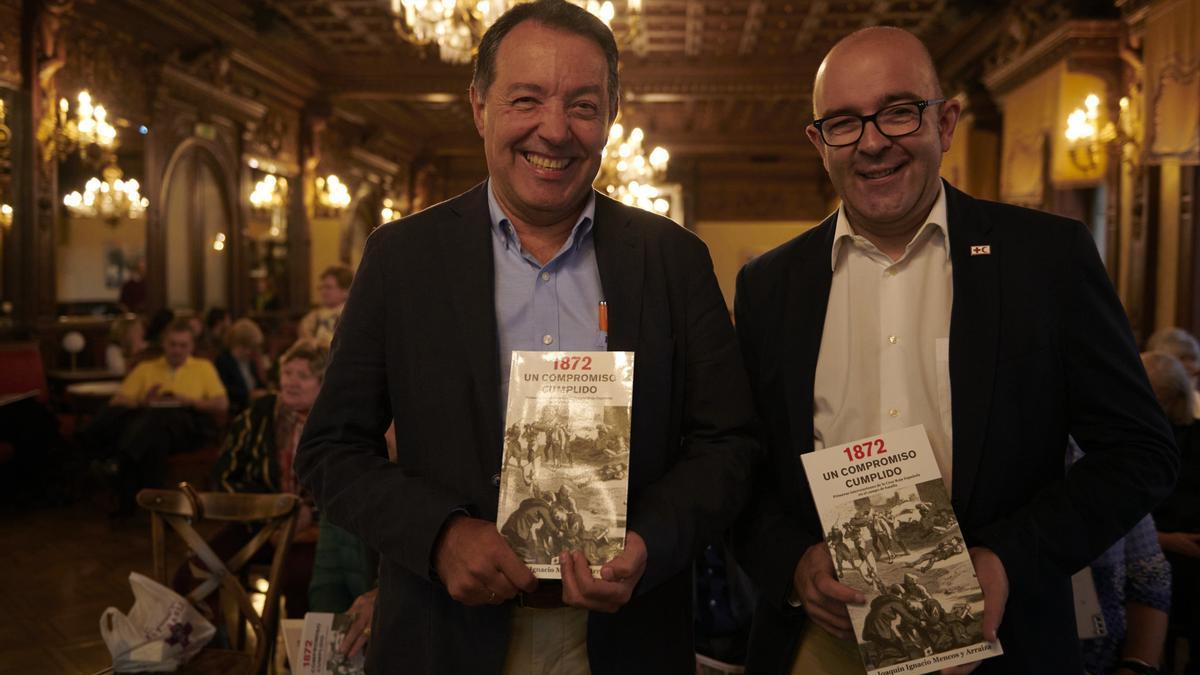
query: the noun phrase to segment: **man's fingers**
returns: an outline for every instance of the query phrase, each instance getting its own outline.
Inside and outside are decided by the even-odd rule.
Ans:
[[[595,579],[592,575],[586,558],[579,552],[565,553],[561,556],[563,591],[563,602],[569,605],[586,609],[610,613],[616,611],[626,603],[630,597],[632,582],[628,580],[613,582]]]
[[[994,591],[990,594],[985,588],[984,593],[985,606],[982,626],[983,636],[989,641],[996,641],[999,627],[1003,617],[1005,599],[998,597],[998,593]]]
[[[940,670],[940,675],[968,675],[976,670],[982,661],[977,661],[972,663]]]
[[[339,651],[344,655],[350,658],[355,657],[365,646],[367,642],[368,634],[364,632],[357,634],[352,641],[349,636],[343,641],[342,647]]]
[[[807,616],[828,632],[840,638],[845,639],[852,637],[852,624],[847,616],[835,611],[831,611],[828,607],[818,604],[806,604],[804,608]]]
[[[857,590],[835,580],[833,576],[826,572],[822,571],[813,576],[813,586],[820,594],[844,603],[850,603],[861,604],[865,603],[865,596]]]
[[[581,553],[567,551],[560,558],[566,560],[573,586],[580,599],[585,599],[594,581],[587,561]],[[568,576],[568,572],[564,570],[563,577]]]
[[[982,630],[984,638],[990,641],[998,640],[997,633],[1003,618],[1008,596],[1008,582],[1003,563],[995,553],[985,548],[971,549],[971,557],[984,598],[984,608]]]
[[[607,581],[618,581],[626,579],[634,575],[637,564],[633,554],[628,551],[621,551],[623,552],[607,563],[601,569],[601,578]]]
[[[812,597],[804,599],[803,604],[806,611],[816,608],[819,608],[829,615],[838,619],[842,627],[848,627],[850,622],[847,606],[842,602],[820,595],[813,595]]]
[[[563,587],[563,602],[568,605],[577,606],[582,600],[582,594],[579,580],[577,576],[573,558],[570,552],[564,551],[560,554],[559,560],[560,562],[561,579]]]
[[[366,621],[360,616],[356,615],[351,625],[339,646],[338,651],[344,655],[350,656],[361,646],[360,643],[365,643],[366,636],[365,635]]]
[[[610,581],[620,581],[631,579],[636,583],[641,577],[645,569],[647,554],[645,542],[638,533],[629,529],[626,534],[625,546],[619,555],[601,568],[600,573],[601,578]]]
[[[537,579],[527,565],[517,557],[505,543],[496,561],[498,569],[512,586],[521,591],[531,592],[537,588]]]

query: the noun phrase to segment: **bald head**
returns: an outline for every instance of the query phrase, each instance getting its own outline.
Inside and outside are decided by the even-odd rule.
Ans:
[[[890,256],[897,258],[927,217],[941,191],[939,171],[943,154],[948,150],[961,109],[959,100],[943,98],[931,57],[921,41],[905,30],[876,26],[849,34],[832,48],[820,66],[814,84],[813,102],[815,119],[804,131],[819,154],[851,226]],[[842,135],[831,144],[824,136],[831,128]]]
[[[827,53],[818,70],[814,81],[813,98],[814,115],[819,117],[825,114],[825,90],[830,74],[836,74],[849,66],[872,60],[885,60],[895,63],[903,63],[915,70],[923,83],[928,86],[931,98],[940,98],[942,94],[933,59],[924,44],[913,34],[900,28],[885,26],[874,26],[859,30],[843,38]]]

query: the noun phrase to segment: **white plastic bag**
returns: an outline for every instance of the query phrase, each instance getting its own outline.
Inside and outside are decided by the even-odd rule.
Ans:
[[[101,634],[113,659],[113,670],[119,672],[173,671],[201,650],[215,634],[215,627],[184,598],[170,589],[134,571],[129,578],[135,600],[128,617],[112,606],[106,609],[100,620]]]

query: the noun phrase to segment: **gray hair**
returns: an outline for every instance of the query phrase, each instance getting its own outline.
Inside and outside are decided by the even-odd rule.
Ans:
[[[1200,360],[1200,346],[1195,337],[1183,329],[1178,327],[1159,329],[1149,339],[1147,343],[1147,350],[1153,352],[1164,352],[1182,361],[1189,359],[1195,361]]]
[[[1140,355],[1156,397],[1171,423],[1176,426],[1184,426],[1194,422],[1194,386],[1191,378],[1181,361],[1171,354],[1161,351],[1151,351]]]

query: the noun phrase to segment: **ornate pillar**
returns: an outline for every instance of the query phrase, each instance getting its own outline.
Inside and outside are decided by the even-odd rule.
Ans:
[[[55,244],[57,203],[57,147],[55,141],[57,102],[56,74],[66,63],[66,44],[63,38],[63,18],[72,8],[73,0],[26,0],[22,6],[22,87],[16,117],[24,122],[23,128],[36,130],[36,143],[28,142],[30,134],[24,134],[26,142],[20,143],[17,150],[21,176],[17,185],[13,243],[16,248],[21,285],[14,309],[17,322],[30,327],[40,319],[48,319],[55,314],[56,285],[55,280]]]

